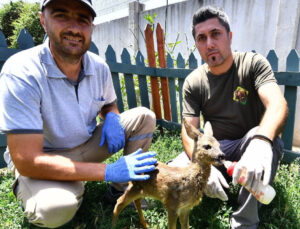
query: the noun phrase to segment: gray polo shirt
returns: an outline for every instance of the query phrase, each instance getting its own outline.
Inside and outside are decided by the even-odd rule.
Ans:
[[[90,52],[86,53],[83,58],[83,69],[80,75],[80,80],[77,85],[69,80],[60,70],[57,66],[53,58],[49,48],[49,42],[43,44],[35,47],[18,53],[9,58],[5,63],[0,75],[0,133],[44,133],[44,150],[72,148],[81,144],[88,140],[91,136],[96,126],[96,117],[102,106],[114,102],[116,97],[109,69],[107,65],[102,58]],[[7,152],[5,156],[7,163],[9,159]]]

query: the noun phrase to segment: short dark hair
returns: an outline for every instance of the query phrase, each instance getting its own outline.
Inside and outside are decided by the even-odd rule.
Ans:
[[[209,19],[216,18],[219,20],[220,24],[224,26],[227,32],[230,32],[230,28],[229,21],[227,14],[220,8],[212,6],[206,6],[201,8],[194,13],[193,18],[192,34],[195,39],[195,27],[196,25],[205,21]]]

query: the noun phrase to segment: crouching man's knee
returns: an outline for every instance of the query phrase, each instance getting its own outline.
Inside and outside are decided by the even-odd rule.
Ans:
[[[31,179],[29,178],[20,176],[18,179],[19,183],[17,194],[17,198],[22,201],[22,203],[24,210],[24,215],[30,223],[40,227],[55,228],[63,225],[70,221],[74,216],[79,208],[82,201],[82,197],[84,192],[84,186],[82,182],[70,182],[48,181]]]
[[[62,196],[58,199],[53,200],[52,198],[45,199],[42,201],[36,202],[32,199],[28,200],[28,201],[24,214],[28,218],[29,222],[37,226],[42,227],[52,228],[56,228],[65,224],[73,218],[77,211],[79,207],[82,200],[78,200],[75,196],[70,195],[66,196]]]

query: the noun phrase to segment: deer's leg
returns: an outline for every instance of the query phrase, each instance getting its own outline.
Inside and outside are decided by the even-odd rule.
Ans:
[[[135,186],[129,185],[127,189],[123,195],[119,197],[113,211],[113,220],[112,225],[113,227],[116,223],[118,217],[121,212],[125,207],[136,199],[140,197],[140,190],[136,189]]]
[[[138,212],[139,217],[141,225],[142,225],[144,229],[147,229],[149,226],[146,221],[143,214],[141,206],[141,202],[143,200],[140,198],[135,200],[134,199],[134,204]]]
[[[168,213],[168,229],[176,229],[176,225],[178,216],[175,210],[171,209],[167,209]]]
[[[179,216],[180,223],[181,225],[181,229],[189,229],[189,216],[190,210],[186,210],[186,211],[181,212]]]

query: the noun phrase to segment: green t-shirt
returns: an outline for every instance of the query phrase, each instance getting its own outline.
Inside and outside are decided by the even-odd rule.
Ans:
[[[259,54],[248,52],[236,52],[232,54],[234,58],[233,64],[226,74],[218,75],[213,75],[208,69],[207,64],[202,65],[191,73],[185,80],[183,88],[183,116],[192,117],[199,117],[201,111],[205,121],[210,121],[213,128],[214,135],[218,140],[229,139],[231,140],[241,138],[252,128],[259,124],[265,109],[257,93],[258,88],[263,85],[270,82],[277,82],[275,78],[269,62],[263,56]]]

